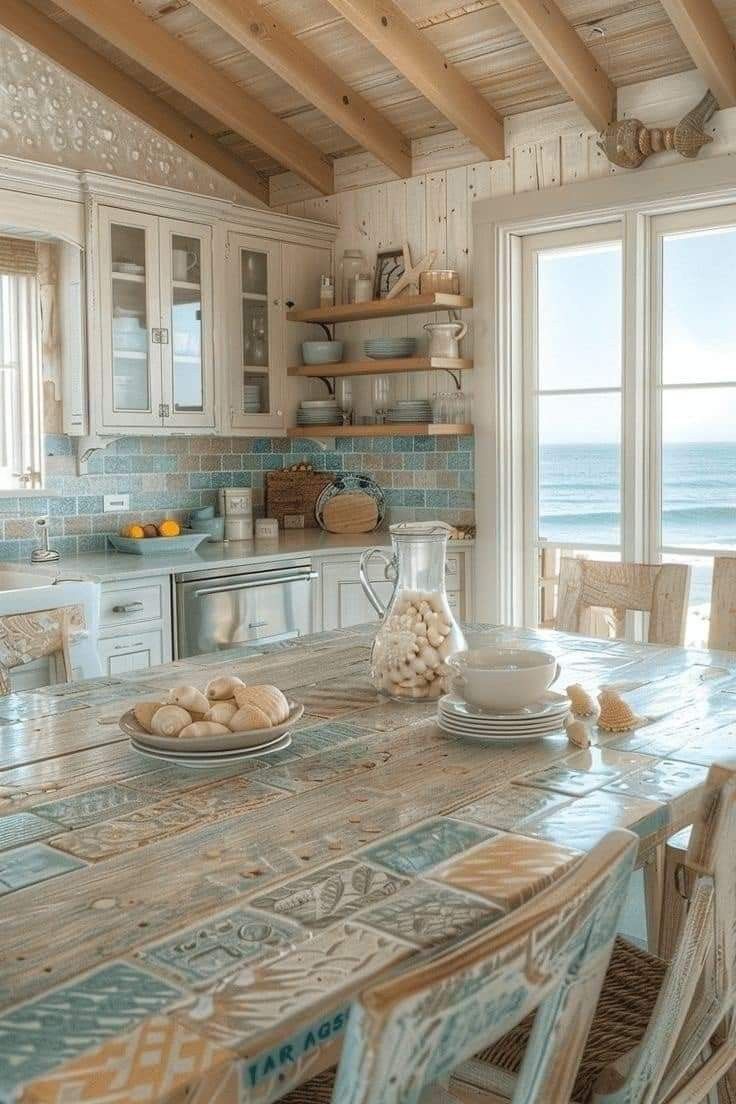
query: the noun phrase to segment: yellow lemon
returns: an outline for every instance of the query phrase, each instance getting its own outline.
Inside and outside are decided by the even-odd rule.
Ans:
[[[143,539],[145,535],[142,525],[135,524],[128,527],[128,531],[127,536],[134,539]]]

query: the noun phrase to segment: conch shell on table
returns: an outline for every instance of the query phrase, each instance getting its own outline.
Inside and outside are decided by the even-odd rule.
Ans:
[[[597,716],[599,712],[599,707],[596,701],[585,689],[579,682],[566,687],[566,691],[567,695],[570,700],[572,713],[577,716],[584,717],[590,717]]]
[[[602,690],[598,697],[600,705],[600,715],[598,719],[598,726],[602,729],[612,732],[621,732],[633,729],[645,723],[646,719],[635,714],[628,703],[616,692],[612,690]]]
[[[573,718],[569,716],[565,724],[565,729],[567,737],[570,743],[579,748],[584,750],[590,747],[591,742],[589,729],[589,725],[583,720]]]
[[[662,127],[646,127],[639,119],[627,119],[611,122],[603,132],[597,144],[610,162],[620,167],[632,169],[637,168],[653,153],[673,149],[682,156],[689,159],[695,158],[704,145],[713,141],[713,137],[705,132],[704,127],[718,108],[718,102],[709,90],[701,101],[685,115],[676,126]]]

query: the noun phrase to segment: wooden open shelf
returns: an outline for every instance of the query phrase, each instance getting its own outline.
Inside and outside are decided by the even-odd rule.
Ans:
[[[446,293],[427,293],[413,296],[402,296],[389,300],[377,300],[356,304],[347,304],[308,310],[294,310],[287,312],[287,320],[297,322],[331,324],[336,323],[368,320],[430,312],[440,310],[461,310],[473,307],[472,298],[465,296]]]
[[[446,369],[451,371],[470,370],[474,362],[469,358],[411,357],[390,359],[367,359],[357,361],[315,365],[303,365],[288,367],[289,376],[306,377],[337,377],[392,374]]]
[[[310,427],[300,426],[287,429],[287,437],[294,438],[370,437],[387,436],[448,436],[452,435],[467,436],[473,434],[473,426],[469,424],[410,423],[386,424],[323,426]]]

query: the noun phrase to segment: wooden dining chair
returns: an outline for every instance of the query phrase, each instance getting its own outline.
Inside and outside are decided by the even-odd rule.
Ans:
[[[695,1104],[708,1100],[736,1060],[736,973],[736,864],[733,859],[736,842],[736,770],[717,765],[709,770],[699,815],[693,827],[686,858],[689,875],[689,906],[684,925],[671,965],[617,938],[576,1081],[573,1099],[584,1104]],[[475,1059],[456,1071],[456,1077],[479,1094],[474,1099],[517,1098],[527,1054],[538,1045],[536,1024],[528,1020],[498,1042],[485,1048]]]
[[[443,1087],[454,1068],[487,1041],[497,1039],[536,1009],[532,1044],[519,1072],[518,1104],[567,1104],[614,939],[617,921],[636,853],[636,841],[630,832],[615,830],[604,839],[562,879],[499,922],[438,952],[429,952],[366,991],[352,1006],[336,1080],[331,1070],[284,1097],[281,1104],[377,1104],[456,1104],[466,1098]]]
[[[669,645],[682,645],[684,641],[691,573],[689,565],[671,564],[653,565],[590,560],[563,556],[560,563],[557,610],[555,628],[562,631],[581,632],[586,630],[585,619],[591,610],[597,608],[611,609],[618,615],[622,611],[639,611],[649,613],[648,642]]]
[[[708,649],[736,652],[736,557],[722,556],[715,556],[712,581]]]
[[[70,682],[75,672],[82,677],[92,677],[102,673],[96,646],[99,611],[99,591],[95,584],[88,582],[61,583],[49,599],[47,587],[32,589],[25,604],[28,608],[24,612],[0,615],[0,696],[10,692],[11,671],[39,659],[48,658],[55,661],[54,674],[60,682]]]

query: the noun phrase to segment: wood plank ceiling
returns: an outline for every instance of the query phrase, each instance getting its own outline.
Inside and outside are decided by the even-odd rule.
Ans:
[[[284,70],[274,52],[268,60],[265,43],[258,56],[243,45],[247,29],[237,39],[212,20],[216,14],[226,26],[223,11],[238,14],[240,0],[114,0],[120,8],[130,3],[182,46],[198,54],[224,77],[295,133],[295,141],[316,165],[320,155],[330,160],[370,145],[378,157],[383,143],[385,161],[407,176],[407,162],[402,160],[401,141],[449,131],[455,125],[438,106],[442,97],[423,95],[421,79],[409,68],[414,84],[372,44],[379,39],[355,28],[364,11],[407,17],[427,42],[440,51],[464,81],[502,116],[560,103],[573,96],[591,118],[599,120],[611,88],[694,68],[694,57],[703,71],[731,46],[718,40],[718,31],[736,36],[736,0],[557,0],[557,5],[530,0],[371,0],[263,0],[258,7],[263,20],[276,20],[275,31],[294,34],[300,64],[309,63],[309,52],[317,58],[314,69],[294,87],[278,74]],[[198,96],[196,81],[188,83],[185,65],[176,82],[166,65],[154,66],[149,54],[135,61],[130,43],[104,35],[84,15],[96,6],[92,0],[21,0],[69,32],[264,177],[284,170],[286,160],[256,147],[245,126],[233,127],[233,118],[214,110],[213,88]],[[706,3],[711,16],[704,39],[688,29],[692,10]],[[544,52],[541,37],[547,32],[570,51],[561,65]],[[330,93],[341,92],[343,113],[320,111],[315,102],[328,109]],[[240,14],[252,17],[256,0],[242,1]],[[312,80],[312,102],[304,95]],[[423,56],[429,66],[431,51],[419,51]],[[323,192],[330,176],[322,174]],[[331,87],[329,70],[338,79]],[[352,91],[358,99],[345,104]],[[551,8],[554,21],[545,26]]]

